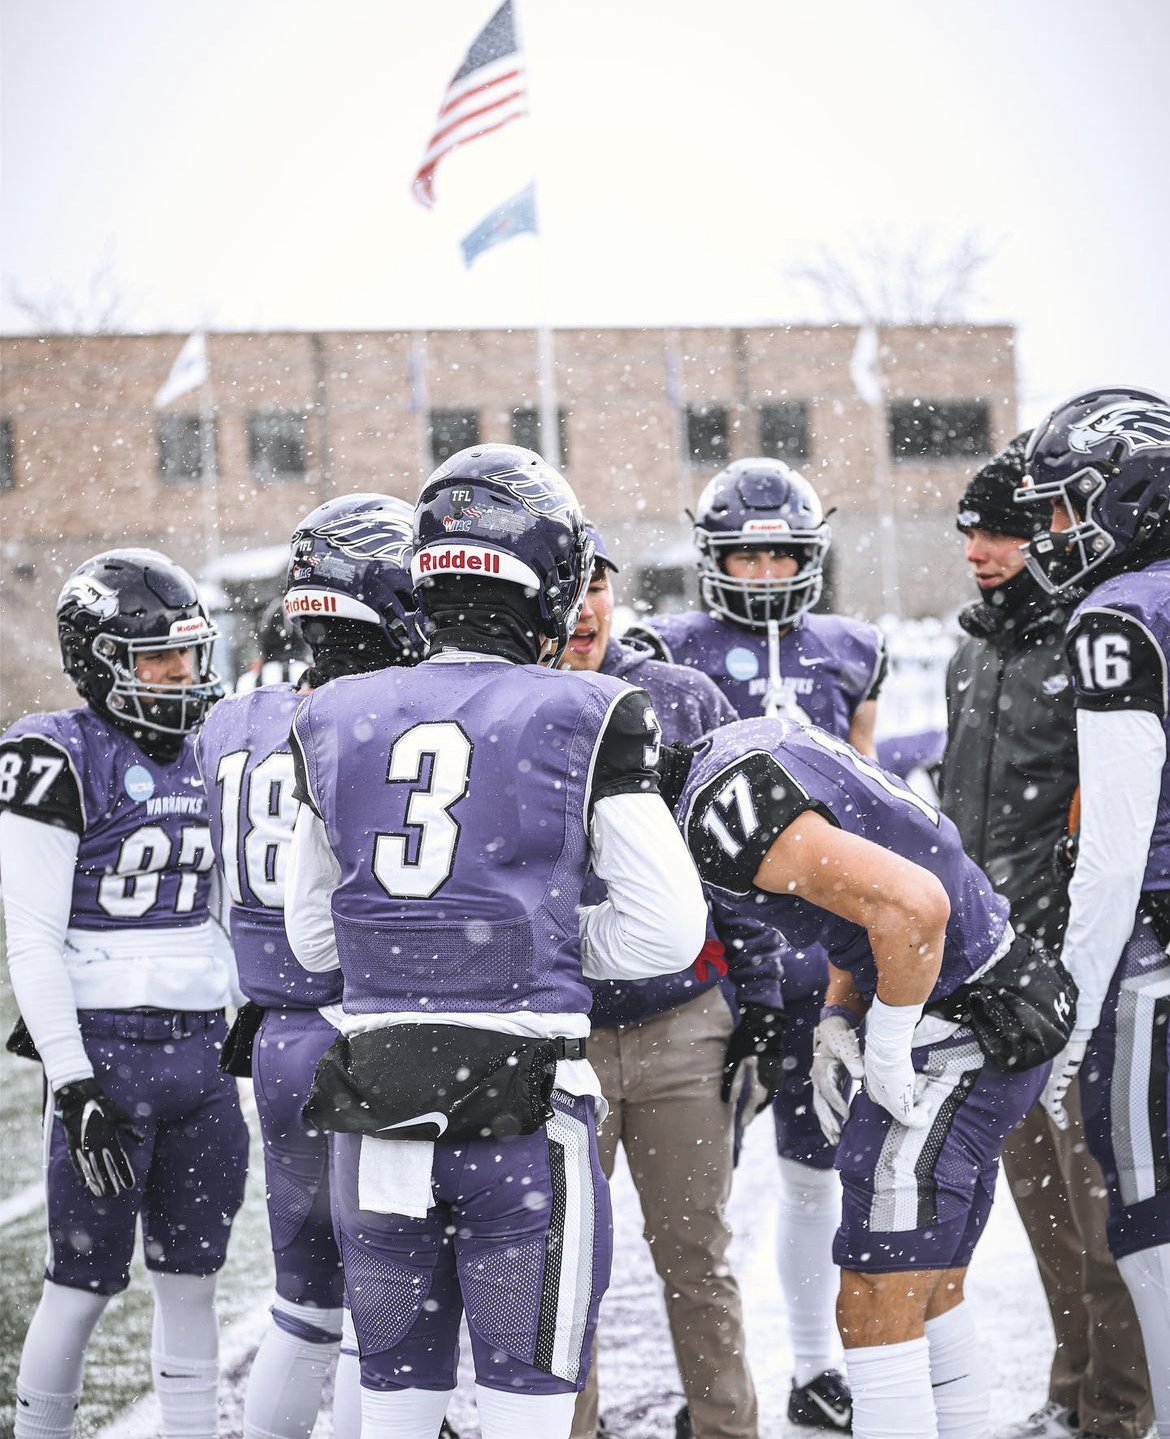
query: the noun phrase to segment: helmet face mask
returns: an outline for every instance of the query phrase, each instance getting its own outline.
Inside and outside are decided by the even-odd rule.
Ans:
[[[423,615],[456,594],[459,581],[472,579],[516,587],[530,609],[536,632],[547,641],[540,652],[540,663],[557,666],[581,614],[594,566],[594,544],[587,532],[581,509],[568,482],[536,453],[515,445],[477,445],[451,456],[425,483],[416,508],[414,524],[415,550],[411,570]],[[470,623],[474,627],[477,586],[468,585]]]
[[[824,583],[824,565],[831,543],[831,533],[815,490],[805,479],[780,461],[757,458],[736,461],[711,479],[699,499],[694,522],[695,543],[699,552],[700,599],[709,611],[736,624],[761,630],[772,623],[788,628],[820,600]],[[750,579],[729,576],[725,567],[728,555],[747,550],[777,551],[793,555],[799,567],[793,576]]]
[[[113,550],[88,559],[66,581],[57,600],[58,631],[64,668],[84,698],[124,728],[179,738],[194,729],[222,691],[212,664],[212,650],[219,631],[209,622],[191,575],[162,554],[148,550]],[[163,656],[178,651],[190,651],[191,681],[144,680],[139,674],[139,662],[145,657]]]
[[[1094,583],[1124,569],[1139,567],[1154,556],[1149,546],[1161,536],[1165,549],[1170,508],[1170,404],[1151,392],[1116,388],[1086,392],[1057,407],[1034,432],[1026,453],[1026,479],[1014,493],[1017,504],[1050,504],[1066,523],[1038,534],[1026,547],[1025,564],[1040,585],[1052,595],[1087,581]]]

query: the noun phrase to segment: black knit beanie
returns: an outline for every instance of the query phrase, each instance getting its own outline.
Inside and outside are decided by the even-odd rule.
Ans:
[[[1025,478],[1024,454],[1031,431],[1025,431],[1012,440],[1004,449],[985,464],[971,477],[958,505],[956,526],[963,533],[977,528],[993,534],[1029,539],[1047,527],[1048,517],[1045,507],[1015,505],[1012,494]]]

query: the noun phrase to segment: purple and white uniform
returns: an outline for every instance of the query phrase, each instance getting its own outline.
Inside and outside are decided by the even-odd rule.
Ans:
[[[311,974],[300,965],[288,944],[284,923],[285,870],[298,804],[288,730],[301,697],[291,683],[264,686],[220,702],[209,715],[196,739],[196,756],[209,795],[211,840],[231,902],[230,921],[240,986],[247,998],[266,1010],[253,1049],[254,1089],[265,1154],[266,1190],[278,1295],[294,1303],[336,1310],[342,1303],[340,1260],[331,1221],[328,1139],[301,1118],[317,1063],[338,1033],[318,1010],[341,999],[340,974]],[[272,1313],[277,1325],[294,1330],[297,1321],[278,1306]]]
[[[657,791],[658,723],[646,694],[607,676],[554,671],[451,650],[413,667],[336,680],[303,701],[292,726],[302,810],[291,852],[287,928],[300,962],[321,972],[339,964],[344,981],[342,1025],[349,1032],[423,1019],[538,1037],[588,1035],[592,992],[585,978],[684,969],[702,945],[705,911],[700,886]],[[553,1118],[532,1136],[436,1146],[418,1209],[400,1198],[399,1141],[337,1136],[338,1204],[346,1284],[359,1341],[363,1389],[450,1388],[461,1297],[470,1327],[480,1384],[530,1393],[566,1393],[582,1386],[611,1255],[608,1192],[597,1160],[593,1098],[598,1083],[586,1059],[558,1063]],[[610,886],[611,900],[577,914],[589,863]],[[389,1167],[384,1196],[365,1181],[383,1162]]]
[[[242,1202],[248,1139],[233,1083],[217,1069],[232,978],[231,947],[208,911],[212,861],[205,800],[189,739],[173,762],[155,760],[95,710],[84,707],[22,718],[0,741],[0,823],[24,828],[5,832],[5,853],[14,842],[36,850],[37,928],[22,922],[20,941],[10,932],[12,970],[52,1088],[92,1075],[129,1112],[145,1139],[124,1142],[139,1183],[114,1197],[95,1198],[76,1178],[68,1157],[63,1126],[49,1115],[47,1197],[50,1243],[46,1277],[58,1284],[111,1295],[126,1287],[140,1214],[147,1267],[166,1273],[209,1276],[222,1266],[232,1217]],[[9,906],[21,900],[19,879],[8,866]],[[43,974],[27,974],[30,962],[43,965]]]
[[[792,894],[774,894],[754,888],[753,877],[775,838],[804,811],[813,810],[840,828],[903,856],[938,877],[951,904],[940,974],[927,1003],[942,998],[1005,954],[1013,935],[1007,920],[1009,905],[964,853],[955,826],[904,785],[832,735],[776,720],[753,720],[726,727],[702,742],[675,811],[702,878],[746,903],[753,915],[776,928],[797,948],[819,939],[835,966],[850,971],[859,993],[871,999],[877,988],[876,966],[865,929]],[[863,1092],[854,1099],[835,1158],[845,1191],[842,1222],[834,1246],[834,1260],[844,1268],[875,1272],[966,1265],[990,1209],[999,1151],[1005,1137],[1038,1097],[1047,1068],[1013,1076],[989,1066],[969,1030],[926,1014],[915,1035],[914,1067],[928,1079],[926,1098],[935,1119],[924,1129],[907,1130]]]
[[[1077,1027],[1100,1012],[1079,1076],[1087,1141],[1104,1174],[1108,1194],[1110,1247],[1117,1258],[1170,1243],[1170,759],[1170,710],[1167,675],[1170,670],[1170,559],[1105,580],[1073,613],[1066,645],[1076,691],[1082,801],[1081,850],[1070,891],[1070,920],[1062,955],[1081,988]]]
[[[670,661],[703,671],[717,683],[741,719],[778,715],[816,726],[844,740],[849,738],[852,722],[860,704],[877,698],[887,668],[884,640],[876,626],[842,616],[804,613],[788,631],[750,629],[711,614],[692,613],[655,617],[647,629]],[[783,952],[780,989],[787,1020],[785,1041],[794,1064],[772,1099],[778,1155],[823,1170],[833,1167],[834,1146],[826,1140],[814,1115],[810,1075],[814,1037],[828,981],[828,963],[823,946],[815,942]]]

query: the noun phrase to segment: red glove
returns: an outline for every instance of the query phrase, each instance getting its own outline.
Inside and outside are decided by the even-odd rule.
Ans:
[[[721,977],[727,974],[728,966],[725,956],[725,946],[716,938],[710,938],[704,944],[699,954],[693,962],[693,967],[697,980],[703,984],[708,978],[708,965],[714,969],[716,977]]]

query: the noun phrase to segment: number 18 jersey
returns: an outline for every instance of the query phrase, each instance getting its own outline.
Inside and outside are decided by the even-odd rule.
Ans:
[[[589,827],[594,803],[610,795],[656,791],[658,723],[646,693],[609,677],[451,654],[405,668],[335,680],[307,698],[297,712],[292,731],[301,797],[320,815],[341,874],[331,900],[346,1012],[483,1012],[588,1013],[593,995],[581,972],[578,914],[590,856]]]

